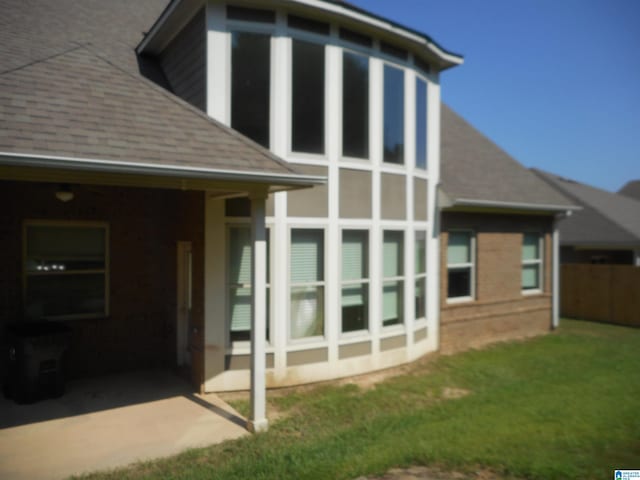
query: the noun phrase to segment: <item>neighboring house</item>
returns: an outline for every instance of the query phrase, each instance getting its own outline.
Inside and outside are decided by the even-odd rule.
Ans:
[[[573,200],[581,209],[560,222],[559,226],[561,234],[561,263],[567,263],[617,264],[640,265],[640,201],[624,195],[613,193],[587,185],[546,172],[534,169],[536,174],[559,192]],[[627,192],[634,192],[633,182],[626,186]]]
[[[449,108],[443,104],[441,127],[442,131],[441,224],[440,337],[441,350],[449,351],[484,345],[493,341],[538,334],[548,331],[558,320],[558,304],[551,305],[557,297],[557,222],[560,217],[576,207],[564,196],[547,185]]]
[[[640,180],[633,180],[635,181],[630,181],[621,188],[618,192],[618,194],[633,198],[634,199],[640,201]]]
[[[251,429],[265,428],[264,389],[342,377],[406,363],[439,348],[442,303],[443,340],[460,348],[519,335],[547,331],[552,325],[553,218],[572,206],[445,107],[440,101],[440,71],[462,64],[462,58],[442,48],[427,36],[339,1],[312,0],[266,1],[122,0],[0,0],[0,194],[5,214],[0,229],[0,319],[1,323],[42,318],[68,323],[73,331],[68,360],[70,374],[77,376],[157,366],[184,366],[198,390],[219,391],[252,388]],[[440,181],[446,207],[440,219]],[[444,173],[440,179],[440,130]]]

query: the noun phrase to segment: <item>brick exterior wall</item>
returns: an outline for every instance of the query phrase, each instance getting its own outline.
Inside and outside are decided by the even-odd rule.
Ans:
[[[508,215],[473,213],[443,212],[442,217],[440,299],[441,303],[440,348],[442,352],[447,353],[480,347],[495,342],[541,334],[551,330],[551,263],[552,245],[551,240],[552,218],[532,215]],[[471,301],[459,303],[447,303],[448,280],[447,269],[447,254],[448,232],[454,229],[473,230],[476,239],[475,288],[475,298]],[[523,295],[521,288],[521,257],[523,232],[539,232],[544,234],[543,271],[543,288],[541,294]]]
[[[199,332],[193,338],[194,347],[192,376],[196,388],[200,389],[203,382],[204,264],[204,194],[200,192],[184,192],[156,189],[74,185],[75,200],[64,204],[54,197],[57,184],[0,181],[0,201],[3,206],[3,220],[0,225],[0,335],[4,335],[4,325],[21,319],[23,315],[23,277],[22,256],[24,219],[36,219],[109,222],[110,313],[107,318],[77,320],[64,322],[72,328],[71,344],[66,356],[66,373],[71,378],[147,368],[170,367],[176,365],[176,242],[180,240],[193,241],[193,324]]]

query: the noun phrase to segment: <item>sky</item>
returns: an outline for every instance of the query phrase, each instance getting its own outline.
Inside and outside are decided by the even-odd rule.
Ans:
[[[427,34],[445,49],[463,55],[465,63],[441,74],[442,100],[525,166],[538,168],[609,191],[617,191],[629,180],[640,179],[640,0],[348,0],[357,6]]]

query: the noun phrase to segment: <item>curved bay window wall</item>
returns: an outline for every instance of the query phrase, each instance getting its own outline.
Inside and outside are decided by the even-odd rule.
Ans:
[[[370,160],[376,142],[380,143],[382,155],[379,161],[389,164],[413,166],[422,171],[427,169],[427,78],[429,66],[421,59],[400,48],[358,32],[325,22],[290,14],[283,16],[286,22],[280,25],[275,11],[227,5],[226,9],[227,29],[231,36],[230,69],[230,126],[267,148],[272,148],[274,92],[285,74],[290,86],[287,90],[290,120],[288,129],[289,151],[294,154],[310,154],[323,158],[327,153],[327,128],[338,127],[336,119],[328,119],[328,94],[340,96],[340,153],[343,158]],[[283,37],[290,41],[287,62],[275,61],[274,41]],[[328,47],[339,48],[339,64],[328,60]],[[381,114],[380,126],[371,125],[376,107]],[[406,150],[406,138],[415,138],[415,148]],[[408,72],[415,78],[415,86],[408,87],[406,81]],[[415,121],[406,125],[406,112],[415,115]],[[275,64],[287,70],[275,73]],[[379,62],[380,68],[373,68],[372,60]],[[380,84],[380,88],[372,89],[372,81]],[[370,135],[380,127],[381,135]],[[409,136],[407,127],[416,128]],[[379,98],[372,97],[374,90]]]

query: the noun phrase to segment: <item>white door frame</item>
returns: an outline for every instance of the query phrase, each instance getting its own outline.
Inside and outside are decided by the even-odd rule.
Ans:
[[[177,366],[191,365],[190,346],[190,327],[192,311],[192,279],[193,275],[192,252],[192,243],[189,241],[177,241],[177,300],[176,333],[176,340]]]

